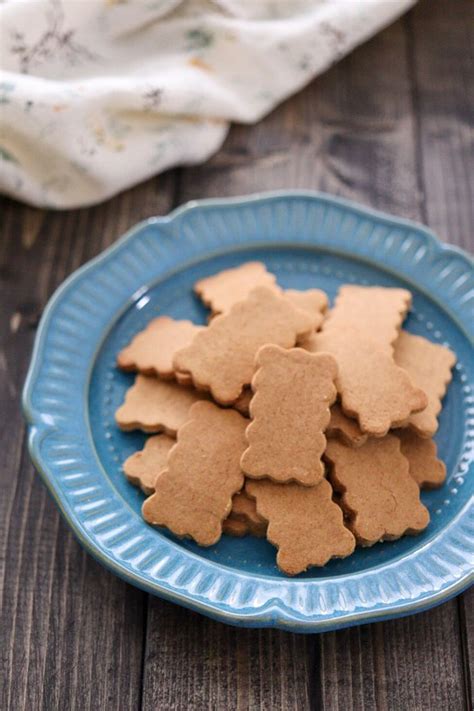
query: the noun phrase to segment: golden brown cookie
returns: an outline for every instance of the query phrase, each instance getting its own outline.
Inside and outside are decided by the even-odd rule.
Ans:
[[[394,346],[394,361],[409,374],[415,384],[427,394],[428,404],[423,411],[413,414],[409,417],[408,424],[420,437],[430,437],[434,435],[438,427],[437,417],[441,409],[441,402],[452,376],[452,369],[457,361],[454,353],[444,346],[432,342],[422,337],[414,335],[402,330]]]
[[[166,379],[172,378],[175,374],[172,361],[176,351],[190,344],[194,336],[202,327],[198,326],[187,320],[177,321],[166,316],[162,316],[152,320],[145,329],[137,334],[128,345],[118,354],[117,363],[120,368],[127,371],[138,371],[147,375],[155,374]]]
[[[117,410],[115,416],[117,424],[121,429],[126,431],[138,429],[148,433],[155,433],[163,431],[170,435],[174,436],[182,424],[187,420],[189,411],[192,405],[202,399],[207,399],[206,394],[198,392],[191,388],[182,386],[172,381],[164,381],[152,376],[147,376],[139,374],[136,378],[134,385],[127,390],[124,403]]]
[[[299,348],[287,350],[271,344],[260,348],[256,359],[257,371],[252,381],[253,396],[250,406],[252,421],[247,428],[246,435],[249,446],[242,456],[241,467],[250,478],[268,478],[281,483],[293,481],[310,486],[317,484],[325,474],[321,459],[326,443],[324,433],[330,418],[329,408],[336,398],[335,380],[337,369],[334,359],[329,354],[311,354]]]
[[[177,442],[168,455],[167,467],[155,480],[155,493],[144,502],[142,510],[144,519],[151,524],[167,527],[178,536],[191,536],[199,545],[208,546],[218,542],[222,532],[222,523],[231,510],[233,495],[243,487],[244,478],[240,466],[240,458],[246,445],[245,436],[246,420],[234,410],[221,408],[209,402],[198,402],[191,408],[188,421],[178,430]]]
[[[243,490],[234,495],[232,503],[231,516],[235,518],[257,526],[264,524],[264,528],[266,528],[266,524],[264,520],[257,512],[255,500],[248,496],[244,488]]]
[[[303,291],[288,289],[283,292],[285,296],[294,306],[317,316],[317,322],[315,328],[315,330],[320,327],[324,319],[324,315],[327,310],[328,304],[328,297],[324,291],[317,289],[311,289]]]
[[[333,329],[338,332],[343,332],[348,328],[354,328],[359,335],[379,344],[383,347],[393,344],[399,333],[400,326],[411,305],[411,293],[405,289],[351,285],[344,285],[340,288],[333,307],[329,314],[324,326],[325,331]]]
[[[336,440],[329,440],[324,457],[333,465],[330,478],[335,490],[342,494],[341,505],[350,516],[348,524],[360,544],[364,546],[370,546],[381,540],[394,540],[405,534],[418,534],[429,524],[429,512],[420,501],[419,487],[410,475],[408,461],[401,452],[399,439],[393,435],[387,435],[381,439],[370,439],[359,448],[349,447]]]
[[[421,438],[413,431],[408,428],[396,432],[401,442],[401,451],[408,461],[410,474],[417,483],[419,487],[429,489],[436,488],[442,485],[446,478],[446,466],[441,460],[437,458],[437,450],[436,443],[431,439]]]
[[[194,288],[195,293],[200,297],[205,305],[211,308],[213,314],[225,313],[236,303],[247,298],[249,294],[255,287],[262,286],[273,287],[276,283],[276,277],[267,271],[265,265],[259,262],[247,262],[238,267],[222,271],[212,276],[202,279],[195,283]]]
[[[324,566],[332,557],[346,557],[353,552],[355,544],[354,538],[350,531],[344,526],[342,509],[332,500],[332,489],[328,481],[324,479],[315,487],[305,487],[298,484],[276,484],[267,479],[256,481],[246,480],[246,491],[256,499],[258,513],[268,521],[267,539],[278,548],[277,561],[278,567],[287,575],[295,575],[302,572],[311,566]]]
[[[331,414],[329,423],[325,433],[328,438],[337,438],[346,444],[356,447],[360,446],[367,441],[368,435],[362,432],[356,419],[351,418],[344,414],[339,403],[335,403],[331,408]]]
[[[242,520],[236,519],[230,515],[222,522],[222,532],[227,535],[235,537],[243,537],[250,534],[250,529],[248,523]]]
[[[393,427],[404,426],[411,414],[423,409],[427,403],[427,397],[423,391],[414,384],[407,372],[395,364],[389,344],[382,348],[378,343],[360,335],[349,327],[342,331],[326,331],[325,326],[322,332],[315,334],[311,351],[332,353],[339,367],[336,383],[340,397],[343,412],[349,416],[357,419],[361,430],[365,433],[377,437],[382,437]]]
[[[191,374],[195,386],[200,389],[209,390],[216,401],[222,404],[231,404],[235,402],[246,385],[250,384],[254,370],[254,360],[259,347],[270,342],[290,349],[299,337],[314,330],[317,317],[295,307],[281,295],[267,287],[256,287],[245,300],[234,304],[228,312],[214,318],[209,325],[195,336],[190,346],[177,352],[174,358],[174,366],[178,372]]]
[[[143,450],[136,452],[126,459],[123,465],[123,471],[129,481],[133,484],[140,487],[147,495],[153,494],[155,480],[158,474],[165,468],[168,454],[171,448],[175,443],[175,439],[163,434],[149,437],[146,442]]]
[[[234,408],[243,415],[247,417],[249,416],[249,412],[250,402],[253,396],[253,393],[250,387],[245,387],[237,399],[233,404]]]

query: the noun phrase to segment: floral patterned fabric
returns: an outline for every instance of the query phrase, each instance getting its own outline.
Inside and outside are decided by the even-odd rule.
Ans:
[[[96,203],[171,166],[203,162],[222,145],[231,121],[255,122],[281,101],[411,6],[414,0],[12,0],[0,3],[0,33],[1,53],[0,94],[1,116],[0,154],[1,160],[0,191],[39,206],[70,208]]]

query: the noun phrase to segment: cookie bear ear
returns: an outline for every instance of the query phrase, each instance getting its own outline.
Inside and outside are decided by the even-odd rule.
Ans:
[[[328,481],[324,479],[316,486],[306,487],[295,484],[277,484],[267,479],[255,481],[249,479],[246,483],[246,491],[256,499],[258,513],[268,521],[267,539],[278,548],[277,563],[280,569],[288,575],[295,575],[302,572],[311,566],[323,566],[333,557],[346,557],[353,552],[355,545],[354,535],[344,526],[342,509],[332,500],[333,491]]]
[[[381,540],[395,540],[405,534],[417,534],[429,524],[429,512],[420,500],[419,487],[410,474],[408,460],[402,455],[399,438],[391,434],[381,438],[371,438],[359,448],[349,447],[336,440],[329,440],[324,457],[332,464],[330,479],[334,489],[342,494],[340,502],[349,517],[349,526],[361,545],[370,546]]]
[[[293,481],[309,486],[315,486],[324,476],[324,468],[321,460],[326,444],[324,433],[330,418],[329,406],[336,400],[335,380],[337,368],[334,358],[327,354],[312,354],[298,348],[286,350],[274,345],[266,345],[259,350],[256,361],[258,368],[252,382],[253,396],[250,407],[252,421],[247,428],[246,435],[249,446],[242,456],[241,465],[244,472],[251,478],[269,477],[274,481],[282,483]]]
[[[222,523],[230,512],[233,495],[242,489],[244,477],[240,467],[240,458],[245,447],[245,429],[247,421],[235,410],[221,408],[209,402],[198,402],[191,408],[188,421],[180,428],[176,445],[170,450],[165,470],[155,479],[155,493],[144,502],[142,512],[146,521],[154,525],[163,525],[179,536],[191,536],[199,545],[208,546],[218,542],[222,532]]]
[[[260,286],[252,290],[246,298],[233,305],[230,310],[212,320],[209,325],[196,335],[190,345],[176,353],[174,359],[174,368],[181,373],[189,373],[196,387],[210,391],[214,399],[222,405],[232,405],[240,396],[244,387],[250,384],[255,369],[255,357],[259,348],[266,344],[275,344],[287,348],[293,347],[299,337],[314,330],[319,314],[311,314],[295,307],[283,296],[272,288]]]

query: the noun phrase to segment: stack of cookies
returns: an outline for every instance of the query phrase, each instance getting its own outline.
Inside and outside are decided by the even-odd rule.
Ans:
[[[441,486],[445,478],[445,466],[438,458],[433,436],[438,428],[437,418],[456,358],[450,349],[400,329],[411,303],[411,294],[405,289],[343,285],[330,311],[326,294],[318,289],[299,291],[281,289],[262,263],[250,262],[199,281],[193,289],[211,311],[207,327],[165,317],[156,318],[117,355],[118,367],[138,374],[115,418],[121,430],[139,429],[151,434],[143,450],[130,456],[123,465],[125,476],[148,495],[142,507],[145,520],[204,546],[215,544],[223,534],[265,536],[278,549],[277,564],[284,573],[293,575],[352,553],[356,545],[367,546],[421,532],[429,523],[429,513],[420,500],[420,488]]]

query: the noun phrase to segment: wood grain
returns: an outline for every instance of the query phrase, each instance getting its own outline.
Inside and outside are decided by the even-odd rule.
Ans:
[[[342,709],[432,711],[468,708],[472,693],[474,618],[472,593],[418,616],[315,636],[296,635],[270,630],[242,630],[226,626],[146,595],[113,577],[83,552],[61,519],[30,463],[24,447],[24,427],[18,401],[39,316],[49,295],[72,270],[102,250],[131,225],[149,215],[165,213],[178,202],[197,197],[244,194],[263,189],[299,187],[323,189],[402,215],[425,221],[449,241],[473,249],[472,118],[474,111],[472,68],[473,3],[468,0],[424,0],[409,15],[367,43],[254,127],[234,126],[221,152],[204,166],[171,172],[91,209],[59,213],[34,210],[5,199],[0,244],[1,313],[0,324],[0,406],[4,424],[0,436],[4,465],[0,469],[0,577],[2,600],[0,626],[1,667],[0,708],[19,710],[107,709]]]
[[[4,464],[0,469],[0,574],[2,597],[0,628],[0,647],[2,651],[2,676],[0,708],[30,711],[37,709],[135,709],[139,707],[144,633],[145,595],[117,579],[94,562],[82,549],[67,528],[30,462],[24,446],[24,426],[19,407],[19,398],[40,313],[52,292],[72,270],[98,253],[138,219],[169,210],[174,187],[174,176],[166,176],[120,196],[102,206],[89,210],[61,213],[38,211],[5,199],[3,208],[4,229],[0,245],[0,272],[2,283],[2,317],[0,321],[0,398],[2,418],[0,437]]]

